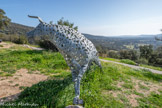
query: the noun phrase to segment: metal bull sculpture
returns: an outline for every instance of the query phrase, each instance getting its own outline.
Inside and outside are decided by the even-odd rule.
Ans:
[[[75,96],[73,102],[73,104],[83,104],[83,100],[81,100],[79,99],[80,91],[80,83],[83,75],[89,68],[92,63],[93,62],[99,66],[100,68],[101,66],[98,56],[98,53],[95,47],[92,42],[85,37],[83,35],[72,28],[70,28],[67,26],[52,24],[48,24],[42,21],[39,17],[35,16],[29,16],[29,17],[38,19],[40,23],[36,28],[28,33],[27,34],[28,37],[33,37],[37,36],[39,37],[48,36],[49,41],[55,45],[63,56],[71,70],[72,74],[72,78],[74,82],[75,92]]]

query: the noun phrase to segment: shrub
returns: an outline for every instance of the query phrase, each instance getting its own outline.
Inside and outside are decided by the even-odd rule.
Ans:
[[[152,53],[150,58],[149,59],[149,64],[156,66],[160,66],[161,68],[162,64],[162,50],[160,50],[160,46],[157,50]]]
[[[143,45],[145,46],[140,46],[140,57],[143,58],[149,59],[150,58],[152,53],[153,53],[153,46],[151,45]]]
[[[31,37],[28,37],[28,40],[30,44],[36,44],[45,49],[50,50],[57,52],[58,52],[58,50],[56,46],[52,43],[49,41],[49,36],[35,36]]]
[[[108,53],[108,57],[113,58],[119,58],[120,57],[117,51],[109,51]]]
[[[18,35],[12,35],[0,34],[0,38],[5,41],[8,41],[13,42],[19,44],[27,44],[28,42],[28,40],[26,36],[20,35],[22,36]]]
[[[136,62],[140,64],[148,64],[148,60],[144,58],[141,58],[136,61]]]
[[[38,42],[39,46],[46,49],[56,51],[57,53],[58,50],[54,44],[47,40],[42,40]]]
[[[13,42],[19,44],[27,44],[28,42],[27,37],[25,36],[16,36],[18,37],[14,38]]]
[[[2,33],[0,35],[0,39],[2,39],[4,41],[8,41],[9,40],[9,36],[6,35]]]
[[[63,16],[61,19],[57,21],[57,24],[62,25],[69,26],[71,28],[76,29],[74,30],[78,31],[78,26],[75,26],[74,28],[74,23],[69,22],[68,20],[64,20]],[[52,24],[52,21],[49,22]]]
[[[136,50],[121,50],[120,52],[119,50],[120,56],[121,57],[119,58],[124,59],[136,60],[140,57],[139,56]]]

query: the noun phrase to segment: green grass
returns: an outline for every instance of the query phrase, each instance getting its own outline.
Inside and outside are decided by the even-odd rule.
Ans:
[[[119,61],[122,63],[134,65],[135,65],[137,64],[133,61],[128,59],[123,59]]]
[[[111,61],[120,62],[120,60],[118,59],[112,58],[108,58],[98,57],[101,59],[110,60]]]
[[[122,85],[123,87],[129,89],[133,89],[133,85],[128,83],[126,83]]]
[[[19,84],[15,84],[14,86],[19,86]]]
[[[140,84],[138,84],[141,89],[150,90],[149,88],[139,83]]]
[[[16,47],[13,48],[4,50],[0,50],[0,70],[3,71],[3,74],[0,74],[0,76],[11,75],[16,72],[16,70],[23,68],[25,68],[29,70],[30,72],[38,70],[39,71],[42,73],[47,74],[51,74],[56,73],[61,69],[65,70],[63,71],[59,72],[64,74],[64,73],[68,72],[68,68],[69,69],[65,61],[64,60],[62,55],[59,54],[61,53],[46,51],[34,51],[27,49],[23,49],[22,47],[18,47],[18,50],[12,50]]]
[[[28,87],[22,86],[20,86],[19,89],[21,90],[26,88]]]
[[[137,64],[133,61],[128,59],[120,59],[122,60],[118,59],[110,58],[106,58],[100,57],[100,59],[110,60],[111,61],[123,63],[128,64],[135,65]]]
[[[158,94],[157,94],[154,92],[153,92],[147,97],[146,97],[138,99],[139,105],[139,107],[144,108],[161,108],[162,104],[162,93]]]
[[[73,101],[74,94],[74,84],[72,81],[72,77],[68,67],[65,61],[60,53],[53,52],[47,51],[34,51],[27,49],[20,48],[16,50],[10,49],[0,50],[0,69],[2,74],[8,74],[13,75],[16,70],[23,68],[30,70],[30,72],[38,70],[42,73],[50,76],[52,78],[49,80],[40,82],[30,87],[26,87],[20,86],[20,89],[24,89],[18,99],[10,103],[17,103],[16,105],[21,102],[24,103],[30,103],[30,104],[34,103],[39,105],[39,108],[65,108],[65,106],[71,105]],[[144,97],[142,94],[135,91],[133,83],[131,82],[131,78],[146,81],[150,81],[153,83],[159,84],[162,80],[162,75],[152,73],[146,70],[135,70],[124,66],[111,63],[102,63],[103,71],[101,72],[99,68],[95,65],[91,67],[91,70],[87,71],[84,75],[81,84],[81,91],[80,98],[84,100],[84,107],[87,108],[120,108],[131,107],[131,106],[127,97],[119,94],[117,98],[110,94],[109,91],[122,91],[122,88],[117,87],[116,84],[121,81],[124,82],[123,88],[133,91],[128,94],[134,93],[132,94],[137,94],[142,97],[138,99],[139,107],[149,107],[147,106],[156,107],[160,107],[162,104],[161,98],[162,96],[162,92],[159,94],[154,93],[149,95],[148,97]],[[27,108],[30,106],[14,106],[17,108]],[[106,90],[106,94],[102,93]]]
[[[128,82],[127,78],[128,79],[129,79],[133,76],[135,78],[139,79],[152,81],[157,83],[162,81],[162,75],[153,74],[147,71],[141,71],[133,70],[129,68],[120,65],[116,65],[108,63],[102,63],[103,68],[103,72],[102,73],[98,67],[92,66],[92,70],[89,71],[85,74],[81,84],[81,97],[84,101],[84,107],[87,108],[109,107],[113,108],[117,108],[119,107],[124,108],[128,106],[128,100],[126,97],[118,96],[121,98],[116,98],[109,94],[107,95],[102,94],[103,89],[104,90],[109,91],[118,91],[117,87],[114,86],[115,82],[117,81],[121,81]],[[74,88],[70,72],[69,74],[63,77],[65,78],[61,80],[59,79],[55,79],[41,82],[32,86],[33,87],[27,88],[21,93],[21,94],[18,100],[15,101],[15,103],[23,102],[24,103],[34,103],[39,104],[39,107],[46,108],[54,108],[52,107],[59,108],[63,108],[68,105],[71,105],[74,95]],[[144,104],[149,105],[146,97],[142,97],[139,101],[140,105]],[[125,85],[126,89],[133,89],[133,85],[129,84]],[[161,105],[159,98],[154,97],[158,100],[159,103],[155,103],[151,105],[153,106],[157,106]],[[122,102],[120,101],[124,101],[124,103]]]
[[[152,69],[162,71],[162,68],[161,67],[157,67],[148,65],[140,64],[140,66]]]

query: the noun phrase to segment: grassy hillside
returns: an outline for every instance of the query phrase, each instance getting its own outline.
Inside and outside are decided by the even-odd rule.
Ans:
[[[162,105],[162,75],[154,74],[146,70],[136,70],[123,66],[115,64],[109,63],[102,63],[103,69],[102,73],[99,68],[94,65],[89,71],[85,74],[81,84],[81,97],[84,101],[84,108],[94,108],[109,107],[113,108],[142,107],[155,107],[160,108]],[[49,80],[41,82],[30,87],[25,88],[25,89],[21,94],[17,100],[11,103],[16,103],[17,107],[25,107],[17,104],[19,103],[28,103],[32,104],[33,103],[38,104],[42,108],[63,108],[68,105],[72,104],[72,102],[74,95],[74,88],[72,80],[70,71],[65,61],[60,53],[58,53],[47,51],[36,51],[25,48],[17,45],[8,49],[0,49],[0,77],[12,76],[18,69],[24,68],[28,69],[31,73],[36,70],[41,72],[43,74],[49,76]]]

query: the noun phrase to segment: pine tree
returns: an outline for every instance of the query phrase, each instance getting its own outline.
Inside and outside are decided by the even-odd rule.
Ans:
[[[74,29],[78,31],[78,26],[75,26],[74,28],[74,23],[72,23],[67,20],[65,21],[63,17],[61,19],[57,21],[57,24],[62,25],[69,26],[69,27]]]
[[[4,29],[4,27],[8,26],[11,20],[12,19],[10,19],[6,16],[4,15],[6,14],[4,10],[2,9],[0,9],[0,29]]]

